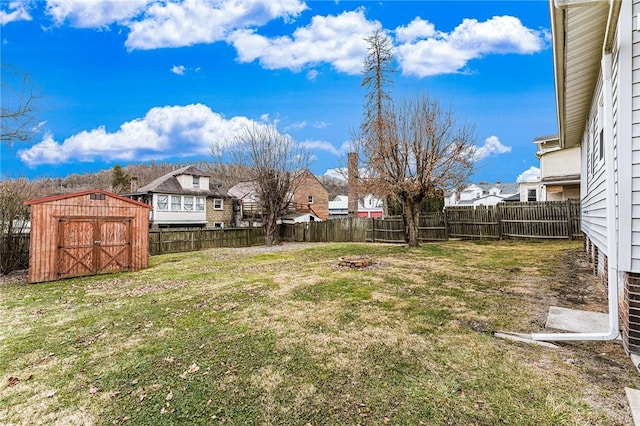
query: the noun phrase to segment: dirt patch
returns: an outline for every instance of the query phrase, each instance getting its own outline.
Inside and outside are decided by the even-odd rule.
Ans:
[[[0,286],[4,285],[21,283],[20,284],[28,284],[28,268],[23,270],[19,270],[13,271],[7,274],[0,274]]]
[[[620,341],[570,341],[568,342],[552,342],[561,348],[550,355],[569,369],[576,369],[586,382],[592,383],[600,392],[590,392],[588,398],[593,407],[600,411],[607,413],[610,419],[615,419],[620,424],[627,424],[631,421],[630,412],[623,387],[634,385],[628,379],[636,379],[636,371],[629,357],[625,352]],[[549,306],[555,306],[597,312],[607,312],[606,288],[594,271],[582,249],[575,249],[564,252],[556,270],[551,271],[540,279],[528,276],[526,285],[521,288],[520,295],[529,300],[529,304],[535,312],[536,326],[543,330]],[[611,404],[612,396],[616,403]]]

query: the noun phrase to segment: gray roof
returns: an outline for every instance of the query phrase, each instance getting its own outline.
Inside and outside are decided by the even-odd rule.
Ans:
[[[150,183],[138,189],[133,195],[138,195],[152,193],[175,194],[218,196],[227,196],[226,190],[217,184],[209,184],[210,188],[192,189],[186,189],[181,186],[176,176],[187,175],[205,177],[210,177],[210,175],[200,170],[193,166],[186,166],[168,173],[156,179]]]
[[[483,190],[483,193],[488,193],[489,190],[496,187],[500,190],[500,195],[509,195],[519,193],[519,183],[493,183],[481,182],[477,184],[475,184]]]

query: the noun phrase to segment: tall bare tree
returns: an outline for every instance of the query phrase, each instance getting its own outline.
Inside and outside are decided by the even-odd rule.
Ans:
[[[366,96],[364,121],[360,127],[361,134],[356,137],[360,161],[369,175],[361,177],[360,190],[376,194],[386,194],[400,204],[405,225],[405,238],[410,247],[419,246],[418,233],[420,208],[428,199],[436,197],[443,189],[455,187],[468,179],[473,169],[473,152],[474,132],[472,126],[458,122],[452,110],[443,108],[438,99],[422,95],[396,103],[385,89],[392,70],[389,65],[392,60],[392,52],[379,41],[380,36],[377,32],[367,40],[369,44],[369,54],[365,62],[365,76],[362,84],[369,90]]]
[[[16,142],[23,142],[28,140],[32,137],[36,123],[36,97],[33,91],[33,83],[28,74],[19,70],[15,67],[3,63],[0,67],[1,79],[0,77],[2,95],[0,101],[0,142],[11,146]]]
[[[233,141],[226,141],[223,146],[214,144],[211,149],[215,157],[226,160],[231,163],[246,170],[246,180],[253,182],[260,199],[260,205],[262,212],[266,236],[266,245],[274,245],[277,241],[277,221],[287,210],[297,182],[295,178],[296,172],[309,168],[311,156],[309,151],[297,144],[287,135],[281,134],[275,126],[258,124],[254,123],[243,128],[235,137]]]

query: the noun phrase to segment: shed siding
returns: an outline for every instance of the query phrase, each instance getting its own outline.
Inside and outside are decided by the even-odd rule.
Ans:
[[[37,202],[31,205],[31,213],[32,223],[31,230],[29,278],[31,282],[51,281],[57,279],[57,254],[59,238],[58,231],[58,223],[60,218],[131,218],[131,254],[130,269],[135,270],[148,267],[148,209],[108,195],[102,200],[91,200],[91,194],[84,195],[48,201]]]
[[[631,272],[640,273],[640,34],[636,31],[631,31],[632,43],[631,51],[632,59],[632,101],[631,99],[632,108],[631,121],[632,119],[631,153],[630,159],[631,163],[631,201],[632,205],[631,226]],[[640,1],[636,0],[633,3],[633,13],[629,16],[621,15],[620,19],[633,19],[640,11]],[[621,161],[626,160],[621,157]]]

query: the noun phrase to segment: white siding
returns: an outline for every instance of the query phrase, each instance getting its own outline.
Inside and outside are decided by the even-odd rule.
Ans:
[[[628,151],[621,152],[620,162],[631,160],[631,164],[625,163],[620,163],[621,177],[626,180],[631,173],[631,197],[626,201],[631,203],[630,235],[631,253],[630,268],[631,272],[640,272],[640,34],[636,31],[629,31],[632,35],[631,60],[631,82],[632,86],[631,113],[632,128],[631,141],[631,155],[626,155]],[[636,0],[633,3],[633,13],[629,16],[625,16],[625,11],[621,10],[621,20],[625,19],[630,20],[640,12],[640,1]],[[620,233],[626,232],[623,228],[629,226],[628,222],[622,221]],[[622,197],[629,196],[622,191]],[[627,23],[626,28],[630,28],[631,24]],[[622,139],[619,144],[626,143]],[[626,247],[621,247],[622,252]],[[624,149],[621,145],[620,150]]]
[[[591,110],[586,126],[583,138],[581,143],[583,156],[582,169],[583,182],[586,186],[582,200],[582,227],[583,231],[599,249],[604,254],[608,254],[607,233],[607,200],[604,161],[600,159],[600,154],[598,140],[603,119],[599,116],[603,111],[600,105],[602,94],[602,81],[600,77],[596,87],[596,91],[593,98]]]

